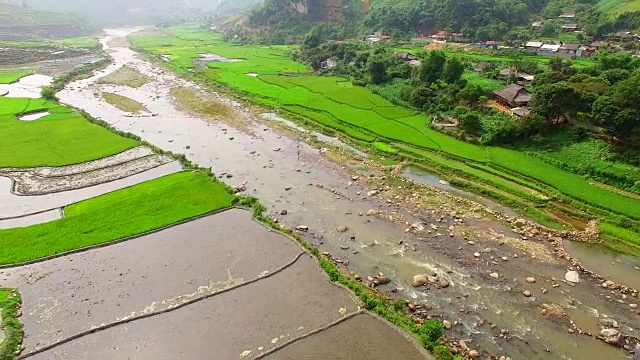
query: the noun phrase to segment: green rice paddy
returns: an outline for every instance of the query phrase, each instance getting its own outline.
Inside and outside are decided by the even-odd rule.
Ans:
[[[139,34],[131,39],[133,46],[153,55],[170,55],[171,62],[167,64],[181,73],[194,73],[205,80],[222,83],[249,96],[255,101],[285,110],[306,118],[358,140],[367,142],[384,151],[381,144],[391,144],[409,154],[432,154],[452,168],[456,167],[468,176],[514,194],[536,201],[545,201],[549,194],[538,193],[539,189],[550,190],[589,205],[635,219],[640,219],[640,200],[600,187],[581,176],[553,166],[534,157],[515,150],[493,147],[485,147],[463,142],[431,129],[429,116],[392,103],[365,88],[354,86],[343,78],[317,76],[309,74],[303,65],[293,62],[283,47],[267,47],[235,45],[223,42],[220,35],[198,29],[174,28],[168,31],[152,34]],[[202,53],[212,53],[226,57],[244,59],[238,63],[213,62],[200,71],[191,62]],[[482,78],[480,74],[465,73],[465,78],[489,90],[499,87],[498,82]],[[478,60],[509,61],[505,57],[464,52],[463,56]],[[579,60],[574,63],[580,66],[592,66],[590,60]],[[544,64],[549,58],[532,57]],[[260,76],[247,76],[250,72]]]
[[[13,83],[17,81],[21,78],[32,74],[31,72],[8,72],[6,73],[0,72],[0,84],[9,84]]]
[[[19,228],[0,230],[3,245],[0,249],[0,264],[11,264],[23,262],[93,245],[101,244],[152,230],[216,210],[230,207],[235,197],[228,192],[224,185],[213,180],[207,174],[194,172],[182,172],[160,178],[65,207],[65,218],[48,223]]]
[[[68,108],[42,99],[8,98],[0,97],[0,150],[0,167],[14,167],[59,166],[84,162],[112,155],[139,145],[137,141],[119,136],[101,126],[93,124]],[[24,113],[33,112],[46,109],[50,114],[34,121],[20,121],[17,116]]]

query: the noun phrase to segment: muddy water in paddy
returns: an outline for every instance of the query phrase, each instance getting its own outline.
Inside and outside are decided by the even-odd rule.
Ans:
[[[248,211],[233,209],[131,241],[37,264],[2,271],[2,283],[19,286],[23,299],[23,320],[26,332],[25,344],[27,352],[105,323],[167,309],[190,300],[216,293],[213,297],[155,316],[137,320],[88,335],[32,357],[36,359],[118,359],[134,357],[138,359],[234,359],[257,355],[303,335],[325,327],[341,319],[347,324],[352,320],[345,317],[359,311],[358,305],[346,290],[330,284],[311,256],[305,253],[291,240],[253,221]],[[363,352],[357,359],[370,359],[370,352],[385,351],[393,358],[420,359],[424,357],[415,345],[399,332],[375,319],[376,327],[362,328],[344,336],[354,342],[359,338],[378,339],[376,344]],[[318,342],[326,346],[332,346],[321,338]],[[391,343],[400,345],[396,351]],[[282,271],[274,272],[288,264]]]
[[[625,353],[592,338],[568,333],[566,323],[559,324],[540,314],[540,303],[555,303],[570,309],[582,319],[596,323],[596,314],[604,314],[626,322],[624,332],[634,335],[640,323],[636,314],[629,311],[628,305],[616,303],[621,299],[619,294],[611,294],[611,301],[602,295],[601,288],[586,279],[574,287],[550,279],[563,279],[568,266],[567,262],[550,263],[531,258],[521,250],[489,240],[489,231],[514,237],[518,243],[534,244],[550,254],[548,243],[532,239],[523,241],[509,229],[490,219],[466,219],[464,224],[480,232],[465,239],[458,235],[451,238],[447,235],[448,219],[441,224],[436,221],[440,214],[417,214],[427,225],[435,223],[440,230],[418,237],[404,231],[407,225],[397,225],[374,217],[358,216],[372,208],[392,210],[404,215],[409,223],[419,220],[402,209],[391,206],[382,198],[362,198],[368,190],[361,183],[351,181],[341,166],[330,162],[295,137],[282,136],[261,123],[256,116],[244,111],[247,121],[255,122],[253,135],[248,135],[223,124],[211,122],[179,111],[173,104],[168,93],[173,86],[199,87],[143,60],[128,48],[109,49],[116,62],[90,78],[74,82],[58,95],[62,101],[83,109],[124,131],[131,132],[166,150],[186,154],[189,159],[222,175],[225,182],[233,186],[246,184],[247,194],[257,196],[272,215],[288,226],[307,225],[310,231],[305,236],[321,249],[349,263],[349,268],[365,277],[382,271],[394,281],[380,288],[387,290],[397,288],[403,296],[427,302],[434,308],[431,312],[462,324],[447,332],[465,339],[470,347],[485,350],[494,355],[508,355],[515,359],[549,358],[584,359],[623,358]],[[120,68],[125,63],[152,77],[153,81],[137,89],[120,86],[101,86],[96,84],[97,79]],[[156,116],[132,118],[100,101],[99,91],[114,91],[144,104]],[[445,289],[413,289],[410,284],[412,275],[434,271],[450,280],[451,286]],[[437,193],[429,194],[435,209],[447,200]],[[506,340],[498,336],[502,328],[509,330],[510,338]],[[524,282],[526,276],[537,277],[535,285]],[[494,281],[487,275],[497,271],[502,277]],[[528,299],[520,293],[529,289],[534,295]],[[342,225],[349,228],[345,233],[335,230]],[[281,210],[287,210],[288,215],[278,216]],[[476,244],[468,245],[466,240],[473,240]],[[550,291],[542,295],[542,287]],[[482,254],[477,259],[474,252]],[[508,261],[499,260],[504,255]]]
[[[171,228],[164,231],[112,246],[1,272],[2,284],[19,287],[23,300],[23,320],[27,334],[25,341],[28,350],[54,342],[60,338],[70,336],[95,326],[152,310],[159,310],[201,294],[211,292],[242,283],[274,270],[293,260],[301,250],[288,239],[268,231],[251,220],[248,211],[230,210],[225,212]]]

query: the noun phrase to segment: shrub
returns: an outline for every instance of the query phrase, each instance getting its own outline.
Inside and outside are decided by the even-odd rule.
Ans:
[[[444,345],[437,345],[433,348],[432,353],[437,360],[455,360],[454,356],[448,348]]]
[[[54,101],[56,100],[55,91],[52,87],[46,86],[47,87],[43,87],[41,91],[41,95],[44,99],[52,101]]]

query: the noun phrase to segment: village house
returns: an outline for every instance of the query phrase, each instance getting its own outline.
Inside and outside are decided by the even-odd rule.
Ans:
[[[562,25],[562,29],[565,31],[575,31],[580,29],[580,25],[576,23],[568,23]]]
[[[604,41],[593,41],[590,46],[595,49],[598,50],[602,47],[610,46],[609,45],[609,43]]]
[[[528,107],[517,107],[510,109],[513,114],[519,117],[524,117],[530,115],[531,111]]]
[[[580,49],[580,45],[576,44],[568,43],[563,43],[558,49],[557,51],[553,53],[553,56],[558,57],[570,59],[573,59],[578,56],[576,55],[579,49]],[[580,54],[583,53],[581,49]]]
[[[320,68],[325,70],[329,70],[335,68],[337,64],[335,60],[331,59],[327,59],[327,60],[321,62],[320,64]]]
[[[534,22],[533,22],[531,26],[534,27],[538,28],[542,26],[543,24],[543,22],[541,21],[536,21]]]
[[[412,54],[407,52],[396,52],[395,55],[403,60],[407,62],[409,62],[413,60],[418,60],[418,58]]]
[[[450,32],[443,30],[439,30],[439,31],[429,37],[433,40],[440,41],[444,41],[451,38],[459,38],[463,37],[463,34]]]
[[[544,43],[539,41],[535,41],[529,41],[525,44],[525,48],[533,50],[537,50],[544,45]]]
[[[392,38],[390,35],[386,35],[379,32],[364,37],[364,41],[365,41],[372,44],[375,43],[385,40],[388,40]]]
[[[411,66],[418,67],[421,63],[421,61],[414,55],[410,53],[406,52],[396,52],[395,55],[403,60]]]
[[[576,17],[576,13],[574,12],[567,12],[569,13],[564,13],[558,16],[558,18],[563,19],[570,20],[575,18]]]
[[[506,80],[513,76],[519,81],[525,82],[529,82],[534,80],[535,76],[518,70],[514,67],[508,67],[506,68],[501,70],[498,75],[498,79]]]
[[[516,84],[511,84],[503,88],[497,90],[493,92],[493,97],[500,103],[510,108],[527,107],[532,98],[532,94],[527,91],[523,86]]]

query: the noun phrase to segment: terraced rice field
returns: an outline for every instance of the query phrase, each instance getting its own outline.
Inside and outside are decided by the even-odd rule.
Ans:
[[[17,81],[21,78],[23,77],[31,74],[31,72],[11,72],[3,73],[5,72],[0,72],[0,84],[9,84]]]
[[[0,149],[0,167],[60,166],[93,160],[115,154],[137,146],[138,142],[132,139],[121,137],[100,126],[91,123],[78,114],[68,108],[43,99],[9,98],[0,97]],[[33,121],[26,122],[18,120],[17,115],[36,112],[47,110],[51,114]]]
[[[160,35],[133,34],[131,41],[134,47],[155,55],[164,55],[172,61],[166,64],[181,73],[188,73],[195,70],[192,60],[198,57],[200,53],[212,53],[229,58],[245,59],[238,62],[211,62],[207,64],[208,69],[196,71],[198,76],[228,85],[234,89],[250,95],[256,101],[299,115],[358,140],[371,143],[398,143],[408,145],[403,150],[413,153],[424,151],[441,154],[450,159],[447,166],[462,162],[490,167],[495,171],[503,170],[510,174],[516,174],[522,181],[532,181],[556,189],[566,196],[587,204],[635,219],[640,219],[640,201],[600,187],[582,177],[560,169],[520,152],[503,148],[483,147],[459,141],[429,128],[430,117],[393,104],[363,88],[354,86],[345,79],[310,75],[304,66],[291,60],[282,47],[237,46],[223,42],[217,34],[189,28],[175,28]],[[489,183],[496,183],[496,175],[477,166],[474,171],[464,171]],[[501,183],[507,184],[512,193],[522,194],[522,186],[503,176]],[[497,83],[483,82],[482,86],[490,88],[497,87]],[[491,56],[470,54],[480,60],[486,60]],[[468,80],[478,82],[472,75],[466,74]]]
[[[209,212],[230,206],[234,197],[220,184],[214,182],[206,175],[198,173],[182,172],[146,182],[65,207],[65,218],[51,222],[28,227],[0,230],[0,235],[4,240],[4,245],[0,250],[0,264],[20,263],[84,247],[103,243],[152,230]]]

